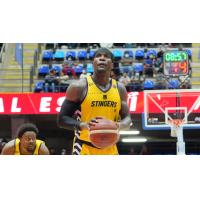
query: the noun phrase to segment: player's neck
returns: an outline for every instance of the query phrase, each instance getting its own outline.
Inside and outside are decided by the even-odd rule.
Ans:
[[[110,80],[109,82],[110,78],[110,76],[106,76],[105,74],[105,76],[94,74],[92,77],[92,78],[95,83],[96,84],[100,86],[105,87],[109,84],[110,84]]]

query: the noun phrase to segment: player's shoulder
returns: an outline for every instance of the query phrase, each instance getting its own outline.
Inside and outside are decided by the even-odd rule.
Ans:
[[[78,88],[76,89],[84,88],[87,84],[87,80],[85,77],[84,79],[74,80],[73,80],[69,86],[69,89],[75,89]]]
[[[5,144],[5,145],[2,150],[2,154],[9,155],[15,154],[14,153],[15,145],[15,141],[17,140],[13,139],[15,140],[12,140]]]
[[[118,81],[117,82],[117,86],[119,91],[122,92],[126,92],[126,88],[123,83],[122,83]]]

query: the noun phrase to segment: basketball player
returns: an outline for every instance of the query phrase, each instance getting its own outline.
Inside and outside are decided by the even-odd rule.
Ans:
[[[110,78],[111,71],[113,67],[113,56],[111,52],[105,48],[99,48],[95,53],[93,62],[94,70],[94,74],[71,84],[68,88],[66,93],[66,97],[62,105],[61,110],[58,116],[58,125],[63,128],[70,130],[78,129],[75,132],[74,145],[73,150],[73,154],[78,155],[114,155],[118,154],[117,146],[116,145],[103,149],[98,149],[92,145],[89,139],[89,131],[90,127],[96,123],[96,118],[100,116],[105,118],[116,122],[120,130],[126,130],[130,128],[131,120],[127,103],[127,92],[125,88],[121,83],[117,83],[116,80]],[[81,111],[80,121],[79,121],[72,117],[77,110]]]
[[[28,123],[27,123],[20,126],[17,131],[18,138],[15,139],[7,143],[2,150],[2,155],[49,155],[49,151],[44,142],[36,139],[38,132],[39,132],[37,128],[34,124]]]

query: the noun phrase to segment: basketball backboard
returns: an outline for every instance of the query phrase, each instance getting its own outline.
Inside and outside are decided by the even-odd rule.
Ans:
[[[167,129],[171,129],[168,123],[168,120],[172,120],[177,119],[183,120],[183,128],[191,129],[195,129],[200,128],[200,90],[188,89],[190,90],[162,90],[144,91],[144,105],[143,124],[143,128],[146,130]]]

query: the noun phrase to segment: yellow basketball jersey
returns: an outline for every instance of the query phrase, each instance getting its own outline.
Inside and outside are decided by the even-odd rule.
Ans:
[[[36,145],[33,155],[39,155],[39,150],[42,143],[44,143],[44,142],[40,140],[36,140]],[[17,138],[15,141],[15,150],[14,155],[22,155],[20,152],[19,143],[20,145],[20,140]]]
[[[111,80],[110,88],[106,91],[105,92],[96,86],[91,77],[92,76],[88,76],[87,78],[87,82],[88,88],[87,94],[81,105],[81,121],[85,122],[89,122],[92,118],[94,118],[98,116],[101,116],[106,118],[117,122],[119,119],[119,112],[121,108],[121,101],[118,89],[116,80],[112,79]],[[89,131],[87,130],[83,130],[85,131],[80,131],[79,139],[90,142],[89,137]]]

